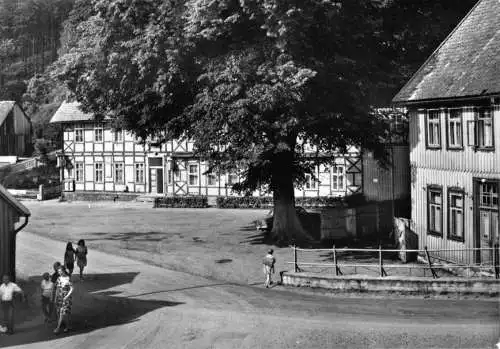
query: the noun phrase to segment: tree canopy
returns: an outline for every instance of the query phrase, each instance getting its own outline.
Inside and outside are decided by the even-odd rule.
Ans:
[[[76,27],[78,41],[59,58],[59,75],[87,111],[113,117],[116,127],[131,131],[144,139],[186,137],[194,140],[197,153],[209,161],[212,171],[239,171],[243,179],[235,189],[250,190],[266,185],[273,193],[275,202],[275,225],[273,229],[278,237],[297,238],[303,233],[293,210],[293,185],[303,182],[305,173],[312,173],[313,166],[331,161],[324,153],[344,153],[349,146],[372,150],[378,158],[383,159],[386,124],[375,114],[370,113],[372,106],[387,101],[387,91],[393,91],[416,65],[411,60],[429,52],[425,39],[404,21],[415,15],[427,23],[438,6],[427,2],[424,10],[408,1],[361,0],[355,1],[309,0],[184,0],[93,0],[93,13]],[[311,157],[305,153],[304,143],[317,148],[317,156]]]

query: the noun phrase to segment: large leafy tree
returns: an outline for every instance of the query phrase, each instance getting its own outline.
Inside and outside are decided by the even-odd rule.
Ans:
[[[273,193],[275,206],[274,235],[280,239],[302,239],[305,235],[294,212],[294,184],[301,184],[305,173],[311,173],[314,166],[332,159],[321,155],[332,152],[343,153],[350,145],[372,150],[379,158],[384,159],[382,139],[386,125],[375,115],[370,115],[370,104],[380,98],[377,90],[394,89],[394,83],[401,75],[390,74],[400,57],[404,33],[403,22],[395,21],[397,28],[391,28],[387,21],[395,13],[410,6],[403,1],[365,0],[350,1],[316,0],[162,0],[93,0],[95,14],[78,26],[78,43],[59,59],[63,71],[60,75],[86,110],[113,117],[117,127],[132,131],[142,138],[155,137],[189,137],[195,141],[197,152],[208,160],[213,171],[239,171],[243,179],[235,189],[250,190],[265,186]],[[304,144],[314,145],[317,156],[306,156]]]

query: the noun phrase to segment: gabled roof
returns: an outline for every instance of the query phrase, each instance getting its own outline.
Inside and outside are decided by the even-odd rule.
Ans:
[[[499,95],[500,91],[500,0],[480,0],[447,38],[443,42],[394,98],[393,102],[402,104],[422,101]]]
[[[63,102],[51,119],[50,123],[66,123],[88,121],[93,121],[95,118],[94,114],[90,113],[86,113],[81,110],[79,102]]]
[[[15,101],[0,101],[0,126],[1,126],[13,108],[16,103]]]
[[[0,199],[4,200],[19,213],[20,216],[30,216],[31,214],[29,210],[11,194],[9,193],[7,189],[0,185]]]

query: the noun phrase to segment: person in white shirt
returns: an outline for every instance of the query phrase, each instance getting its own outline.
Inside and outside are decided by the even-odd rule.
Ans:
[[[273,255],[273,249],[268,249],[268,254],[264,257],[263,262],[263,269],[266,279],[264,284],[266,288],[270,288],[268,287],[272,284],[271,273],[275,273],[274,267],[276,260],[274,256]]]
[[[43,274],[43,278],[40,285],[41,291],[41,299],[42,311],[45,318],[45,322],[49,322],[51,317],[53,293],[54,287],[54,283],[50,279],[50,275],[47,271]]]
[[[10,281],[10,277],[8,275],[4,275],[2,279],[3,282],[0,286],[0,297],[3,315],[4,325],[8,334],[13,334],[14,330],[14,306],[13,299],[14,293],[21,293],[24,297],[24,294],[20,287],[16,284]]]

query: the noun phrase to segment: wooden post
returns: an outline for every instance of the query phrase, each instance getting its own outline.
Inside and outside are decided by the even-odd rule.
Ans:
[[[379,258],[380,276],[382,277],[387,276],[387,274],[384,269],[383,266],[382,249],[381,244],[379,244]]]
[[[430,270],[431,270],[432,275],[434,279],[438,278],[437,274],[436,273],[432,267],[432,263],[430,257],[427,247],[426,245],[424,248],[428,262]]]
[[[333,245],[333,256],[336,273],[336,276],[340,275],[344,275],[343,274],[340,269],[337,262],[336,253],[335,245]]]
[[[297,252],[295,244],[293,247],[294,257],[294,272],[296,273],[298,272],[297,257]]]

